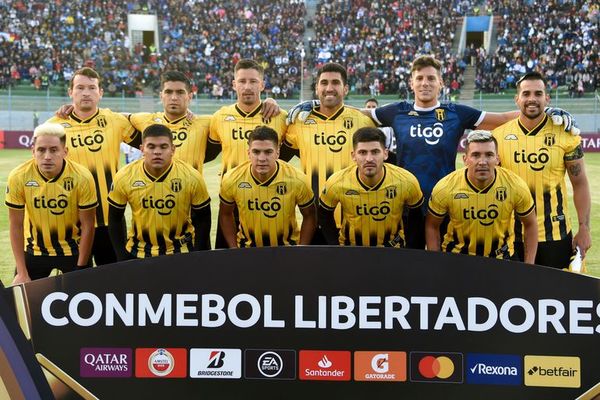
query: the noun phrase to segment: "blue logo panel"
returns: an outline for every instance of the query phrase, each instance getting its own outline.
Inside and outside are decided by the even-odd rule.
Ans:
[[[472,353],[467,354],[466,371],[466,380],[468,384],[484,384],[507,385],[521,385],[523,381],[523,357],[515,355],[491,354],[485,354]]]

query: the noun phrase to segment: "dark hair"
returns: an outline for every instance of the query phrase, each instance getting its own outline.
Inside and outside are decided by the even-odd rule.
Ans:
[[[384,149],[386,145],[386,138],[384,133],[380,129],[372,127],[362,127],[355,131],[352,138],[353,142],[353,148],[357,147],[358,143],[371,142],[379,142]]]
[[[173,140],[171,130],[167,126],[160,124],[154,124],[149,126],[143,131],[142,136],[142,141],[148,137],[168,137],[171,144]]]
[[[518,79],[516,83],[517,92],[519,92],[520,86],[521,83],[526,80],[540,80],[543,82],[544,86],[544,91],[547,85],[547,81],[544,76],[540,73],[536,71],[532,71],[525,74]]]
[[[375,98],[370,98],[365,101],[365,105],[370,102],[374,102],[378,107],[379,103],[378,100]]]
[[[234,68],[234,77],[238,70],[243,69],[253,69],[259,72],[260,77],[263,78],[264,76],[264,68],[259,63],[252,59],[240,59]]]
[[[324,64],[321,68],[318,69],[317,76],[317,82],[318,82],[322,73],[327,72],[335,72],[340,73],[344,85],[348,84],[347,83],[347,72],[345,68],[341,65],[337,63],[332,62]]]
[[[410,72],[412,73],[426,67],[432,67],[437,70],[438,73],[441,77],[441,70],[442,66],[441,62],[430,55],[422,55],[413,60]]]
[[[169,70],[161,74],[160,82],[161,86],[161,90],[162,90],[166,82],[184,82],[187,92],[191,91],[191,83],[189,79],[181,72],[173,70]]]
[[[91,79],[97,79],[98,81],[98,87],[101,88],[101,78],[99,74],[93,69],[89,67],[83,67],[83,68],[76,70],[73,75],[69,83],[69,89],[73,89],[73,85],[75,77],[78,75],[82,75],[87,77]]]
[[[265,140],[272,141],[277,148],[279,145],[279,137],[276,131],[268,126],[263,125],[261,126],[257,126],[250,134],[248,138],[248,144],[250,145],[253,141],[258,140]]]

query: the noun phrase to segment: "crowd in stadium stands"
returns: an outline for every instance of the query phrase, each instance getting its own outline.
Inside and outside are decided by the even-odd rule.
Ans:
[[[600,14],[598,4],[590,0],[558,1],[532,1],[528,4],[520,0],[504,0],[497,3],[494,13],[499,16],[498,27],[497,48],[493,54],[487,55],[483,49],[469,49],[477,60],[477,69],[476,86],[484,92],[502,92],[507,88],[514,87],[514,83],[519,76],[526,72],[537,70],[547,76],[552,87],[567,86],[572,97],[580,97],[586,92],[595,91],[600,85],[599,34],[598,30]]]

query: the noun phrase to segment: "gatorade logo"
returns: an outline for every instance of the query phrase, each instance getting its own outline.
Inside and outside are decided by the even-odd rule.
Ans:
[[[411,381],[418,382],[463,383],[463,355],[459,353],[437,353],[411,352],[410,358]]]
[[[407,355],[405,352],[391,351],[378,352],[368,351],[356,351],[354,354],[354,380],[359,381],[366,381],[395,382],[406,381],[406,363]]]

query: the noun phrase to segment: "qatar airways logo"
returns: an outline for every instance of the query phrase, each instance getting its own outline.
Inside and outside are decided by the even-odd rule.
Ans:
[[[440,140],[444,133],[443,124],[439,122],[433,124],[433,126],[428,126],[424,127],[420,124],[415,125],[411,125],[410,130],[410,136],[414,138],[424,138],[425,142],[429,145],[434,145],[438,144]]]

